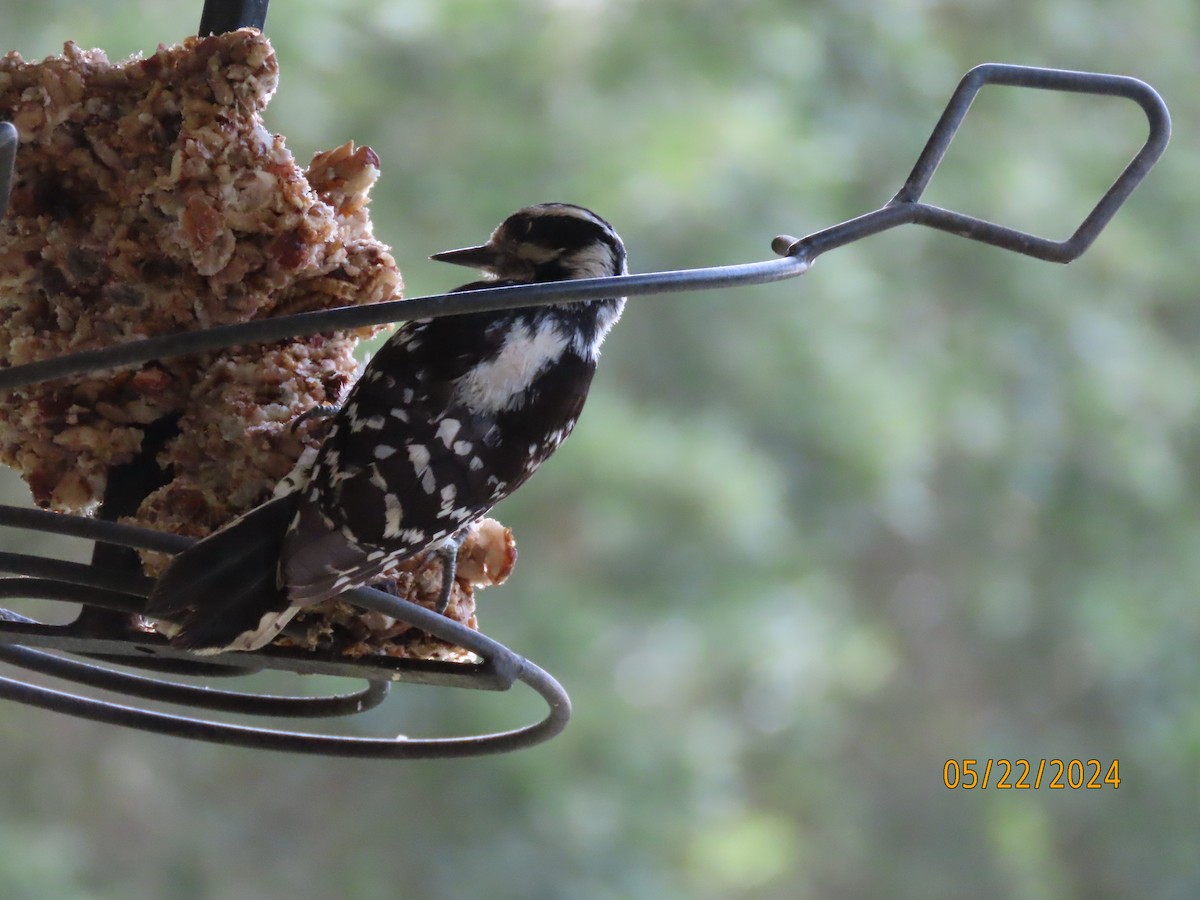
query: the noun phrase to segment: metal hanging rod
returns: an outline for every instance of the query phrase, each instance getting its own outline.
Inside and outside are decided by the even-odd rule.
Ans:
[[[245,27],[263,30],[270,0],[204,0],[198,33],[201,37],[223,33]]]
[[[911,174],[895,197],[880,209],[798,239],[783,235],[775,238],[771,247],[781,258],[736,265],[484,289],[292,315],[156,337],[117,346],[73,354],[0,371],[0,391],[42,381],[173,356],[406,320],[616,296],[631,296],[729,288],[778,281],[805,273],[821,253],[901,225],[915,223],[1044,260],[1066,263],[1082,255],[1160,157],[1170,138],[1170,115],[1161,97],[1151,86],[1133,77],[988,63],[967,72],[934,129]],[[1068,240],[1056,241],[975,217],[919,202],[980,89],[988,84],[1119,97],[1135,101],[1146,114],[1150,128],[1146,142]]]

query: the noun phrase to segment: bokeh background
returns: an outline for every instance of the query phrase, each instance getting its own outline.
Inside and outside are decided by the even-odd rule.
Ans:
[[[296,758],[155,737],[12,706],[0,707],[0,896],[7,898],[397,898],[1191,897],[1200,895],[1200,603],[1200,325],[1194,245],[1200,184],[1196,140],[1200,10],[1192,0],[796,3],[779,0],[276,0],[266,21],[283,69],[268,121],[300,160],[349,139],[372,146],[384,162],[372,209],[414,296],[450,288],[462,274],[426,261],[429,253],[475,241],[519,205],[559,198],[596,208],[621,230],[637,272],[766,259],[775,233],[804,234],[879,207],[898,188],[959,77],[977,62],[1000,61],[1134,74],[1157,86],[1173,109],[1177,134],[1167,156],[1084,258],[1063,268],[909,226],[831,253],[803,278],[771,286],[635,300],[610,340],[588,409],[572,441],[499,515],[516,530],[521,557],[510,584],[481,596],[484,630],[557,674],[576,702],[569,730],[540,748],[492,759],[409,764]],[[1131,105],[988,88],[928,196],[931,201],[1064,238],[1142,142],[1145,122]],[[0,49],[39,59],[71,39],[119,58],[183,38],[199,21],[200,2],[0,1]],[[540,702],[522,689],[497,696],[410,687],[350,729],[428,735],[514,727],[540,715]],[[948,758],[1119,759],[1119,789],[947,790],[942,769]],[[5,472],[3,500],[27,503],[23,486]]]

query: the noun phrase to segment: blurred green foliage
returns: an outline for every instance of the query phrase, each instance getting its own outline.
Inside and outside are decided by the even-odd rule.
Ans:
[[[1066,269],[909,227],[833,252],[803,278],[769,287],[635,300],[611,338],[587,415],[552,465],[498,512],[516,530],[522,558],[510,584],[482,595],[483,628],[556,674],[573,694],[576,716],[563,736],[532,751],[488,760],[395,764],[297,758],[178,742],[9,706],[1,709],[0,893],[4,897],[298,897],[727,898],[859,897],[1182,898],[1200,894],[1200,668],[1198,415],[1200,316],[1192,257],[1200,179],[1195,163],[1200,10],[1191,0],[977,4],[960,0],[813,5],[773,0],[396,0],[277,1],[266,22],[284,72],[268,118],[300,159],[349,139],[374,146],[384,162],[372,209],[378,235],[393,244],[413,296],[445,289],[461,276],[423,261],[429,253],[475,240],[519,205],[558,198],[595,207],[622,231],[638,271],[765,259],[775,233],[803,234],[878,207],[898,188],[960,75],[978,62],[999,61],[1135,74],[1157,86],[1174,108],[1176,145],[1086,256]],[[1032,94],[986,89],[928,197],[941,204],[1064,238],[1145,136],[1138,112],[1117,102]],[[2,48],[36,59],[71,39],[118,57],[180,39],[198,21],[200,3],[1,2]],[[372,733],[439,734],[509,727],[541,714],[529,696],[470,696],[412,687],[353,727]],[[942,764],[961,758],[1119,758],[1119,790],[947,791]]]

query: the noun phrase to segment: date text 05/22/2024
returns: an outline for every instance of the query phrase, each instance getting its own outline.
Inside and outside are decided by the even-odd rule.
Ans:
[[[947,759],[943,768],[943,784],[948,789],[1038,789],[1045,787],[1049,789],[1096,790],[1107,788],[1117,789],[1120,785],[1119,760],[1114,759],[1106,763],[1097,759],[1049,759],[1031,760],[1024,758],[1008,759],[1002,758],[976,759]]]

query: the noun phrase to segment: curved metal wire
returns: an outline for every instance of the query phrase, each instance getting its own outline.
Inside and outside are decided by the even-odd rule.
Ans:
[[[65,659],[54,654],[21,646],[0,646],[0,660],[42,674],[129,696],[201,709],[271,717],[327,717],[352,715],[375,708],[388,696],[390,682],[367,680],[365,688],[351,693],[326,696],[278,696],[226,691],[144,677],[96,665]],[[39,625],[36,621],[0,609],[0,621]]]
[[[308,313],[158,337],[0,370],[0,390],[172,356],[396,321],[568,301],[726,288],[775,281],[803,274],[821,253],[903,224],[923,225],[1045,260],[1067,263],[1084,252],[1158,159],[1170,138],[1170,117],[1155,89],[1136,79],[1121,76],[994,64],[975,67],[962,79],[904,185],[883,208],[798,239],[781,234],[771,245],[780,258],[747,264],[481,290]],[[550,709],[542,722],[492,735],[422,740],[365,738],[293,732],[196,719],[100,701],[10,679],[0,679],[0,697],[77,716],[172,735],[241,746],[329,755],[402,759],[475,755],[519,749],[549,739],[564,728],[571,710],[568,695],[551,675],[495,641],[431,611],[365,587],[345,595],[354,604],[384,613],[476,654],[481,662],[465,664],[372,657],[353,659],[275,647],[198,659],[145,632],[99,630],[84,621],[54,627],[0,610],[0,659],[45,674],[132,696],[212,710],[276,716],[347,715],[379,704],[394,680],[502,691],[521,681],[542,696]],[[988,84],[1115,96],[1135,101],[1148,116],[1147,141],[1069,239],[1058,242],[919,201],[980,89]],[[138,575],[14,553],[0,553],[0,568],[19,577],[0,580],[0,595],[72,602],[129,614],[139,611],[150,581]],[[56,655],[62,651],[173,675],[231,675],[274,669],[366,679],[366,689],[328,697],[266,697],[149,679]],[[178,552],[191,540],[94,519],[0,506],[0,525],[70,535],[108,545]],[[7,206],[18,136],[11,125],[0,122],[0,217]],[[249,8],[267,9],[265,0],[207,0],[204,15],[239,17]]]
[[[345,595],[350,603],[388,615],[477,655],[483,661],[473,664],[373,657],[349,659],[281,648],[206,656],[207,666],[227,667],[240,674],[273,669],[367,679],[367,687],[359,692],[329,697],[276,697],[223,691],[159,681],[64,658],[34,648],[41,647],[102,658],[107,662],[190,662],[195,656],[172,647],[156,634],[140,632],[100,637],[71,625],[48,625],[0,610],[0,660],[89,686],[162,702],[258,716],[345,716],[375,707],[386,697],[389,684],[401,681],[505,691],[518,681],[528,685],[547,701],[548,713],[540,723],[498,734],[434,739],[378,739],[304,733],[237,725],[128,707],[9,679],[0,679],[0,697],[70,714],[160,733],[249,747],[346,756],[406,759],[474,755],[513,750],[549,739],[564,728],[570,712],[570,699],[559,683],[544,670],[490,638],[440,614],[376,590],[363,588]],[[0,580],[0,595],[74,602],[129,611],[139,610],[151,584],[150,579],[129,579],[95,567],[15,553],[0,554],[0,569],[23,577]],[[75,536],[146,549],[171,542],[177,548],[192,541],[122,524],[0,505],[0,524],[54,532],[63,521]]]
[[[163,734],[243,747],[345,757],[392,759],[419,759],[473,756],[519,750],[547,740],[561,732],[570,717],[570,698],[555,679],[530,661],[512,655],[516,663],[513,678],[530,686],[548,703],[549,711],[544,719],[532,725],[504,732],[467,737],[410,739],[403,735],[390,739],[294,732],[218,722],[136,708],[67,693],[8,678],[0,678],[0,697],[37,707],[102,722]],[[403,619],[412,612],[407,602],[364,587],[346,595],[353,603]],[[478,653],[510,654],[506,647],[437,614],[441,623],[426,623],[439,627],[444,623],[455,625],[467,634],[456,634],[454,629],[443,629],[437,636],[462,641],[462,645]],[[287,706],[287,713],[279,713],[280,703],[294,698],[254,698],[236,711],[275,715],[316,715],[312,707]],[[178,685],[169,685],[171,696],[161,695],[147,688],[136,693],[144,698],[185,702]],[[84,677],[79,664],[60,659],[73,678],[96,686],[115,687],[114,681],[99,685]],[[378,687],[370,687],[362,694],[364,709],[382,696]],[[205,707],[230,709],[234,694],[225,694],[222,704]],[[326,702],[340,707],[341,698],[326,698]]]

